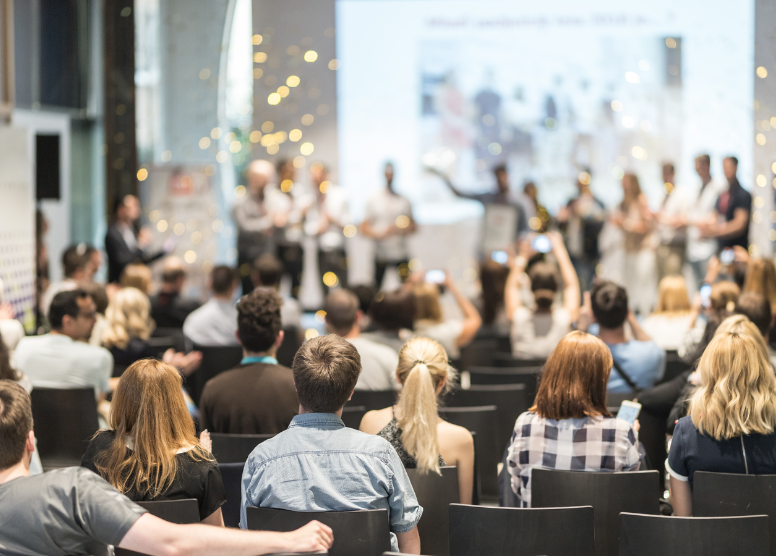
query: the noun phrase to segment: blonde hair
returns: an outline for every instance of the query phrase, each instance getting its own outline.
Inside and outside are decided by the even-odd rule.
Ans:
[[[712,285],[710,296],[710,303],[711,309],[718,312],[724,310],[733,313],[735,304],[740,294],[740,288],[734,282],[726,281],[721,281]]]
[[[132,338],[139,338],[145,341],[149,338],[155,326],[153,321],[150,317],[150,301],[144,293],[135,288],[123,288],[116,293],[110,302],[106,311],[107,327],[102,337],[102,343],[106,348],[116,347],[120,349],[126,348]]]
[[[675,314],[689,312],[691,308],[689,297],[684,277],[678,276],[667,276],[662,279],[659,284],[658,302],[654,313],[673,313]]]
[[[751,292],[760,294],[767,300],[771,307],[772,313],[776,313],[776,268],[770,259],[756,258],[750,261],[747,267],[742,293],[747,293]]]
[[[449,366],[447,353],[437,341],[426,338],[415,338],[405,343],[399,354],[399,362],[396,372],[397,378],[402,385],[398,401],[401,416],[397,420],[402,433],[401,439],[406,451],[416,459],[419,473],[427,473],[433,471],[439,474],[439,449],[437,435],[437,388],[445,380],[445,389],[451,388],[456,372]]]
[[[415,316],[417,321],[428,321],[438,323],[443,321],[441,306],[439,300],[439,289],[435,284],[425,283],[420,283],[414,288],[414,292],[416,303],[416,312]]]
[[[723,321],[700,359],[698,366],[702,383],[692,398],[689,413],[697,429],[717,440],[724,440],[753,433],[772,434],[776,425],[776,380],[773,369],[768,359],[767,348],[759,330],[744,315],[735,315]]]
[[[152,281],[152,273],[149,267],[143,264],[137,263],[129,263],[123,270],[120,277],[120,284],[122,288],[132,287],[137,289],[148,295],[150,293]]]

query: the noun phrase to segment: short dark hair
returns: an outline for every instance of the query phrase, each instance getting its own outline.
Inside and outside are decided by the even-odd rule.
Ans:
[[[180,267],[174,267],[162,270],[162,281],[167,284],[173,284],[177,282],[180,278],[185,278],[186,274],[185,270]]]
[[[273,255],[269,254],[264,254],[256,259],[253,264],[255,285],[260,286],[273,287],[279,284],[281,280],[283,271],[283,266],[279,259]]]
[[[12,380],[0,380],[0,470],[4,470],[13,466],[20,462],[24,454],[28,434],[33,428],[33,420],[30,396],[22,386]]]
[[[558,285],[557,274],[554,267],[550,263],[539,262],[534,264],[528,274],[530,279],[531,285],[530,289],[534,293],[535,301],[538,307],[542,309],[549,309],[553,303],[554,295],[558,289]]]
[[[628,314],[628,298],[626,290],[621,286],[611,281],[603,280],[594,284],[591,293],[592,310],[595,317],[600,326],[607,329],[615,329],[624,324]]]
[[[78,317],[80,310],[77,300],[91,297],[87,292],[80,288],[74,290],[64,291],[55,295],[50,305],[48,317],[51,325],[53,329],[61,329],[63,324],[63,320],[65,316],[69,316],[74,319]]]
[[[349,287],[348,289],[356,295],[359,301],[359,308],[364,314],[368,314],[371,306],[374,300],[375,296],[379,290],[378,286],[361,284]]]
[[[738,164],[738,158],[734,156],[729,156],[725,157],[725,160],[730,160],[737,168]]]
[[[359,301],[357,297],[353,292],[343,289],[335,289],[328,294],[325,303],[326,320],[336,332],[347,332],[351,330],[356,321],[359,308]]]
[[[91,283],[86,283],[82,285],[82,289],[91,297],[95,304],[97,314],[98,313],[104,315],[108,307],[109,301],[105,287],[98,283],[93,282]]]
[[[290,162],[289,159],[285,158],[282,158],[278,159],[275,166],[276,172],[279,175],[283,170],[286,165]]]
[[[79,244],[75,245],[71,245],[63,252],[61,261],[65,277],[72,277],[77,271],[85,269],[89,259],[87,251],[87,246],[84,244]]]
[[[704,154],[706,153],[698,155],[695,159],[696,161],[701,163],[707,166],[710,166],[710,154]]]
[[[370,315],[380,329],[391,331],[396,331],[404,328],[413,330],[416,310],[416,300],[414,292],[400,289],[392,292],[378,292],[375,297],[370,307]]]
[[[280,311],[283,301],[275,290],[266,288],[257,288],[249,294],[243,296],[237,304],[238,318],[238,334],[241,344],[249,352],[262,352],[268,350],[274,343],[281,329],[281,322]]]
[[[229,294],[236,281],[236,273],[234,269],[225,265],[220,265],[213,268],[211,272],[211,286],[215,294]]]
[[[671,173],[673,173],[675,172],[675,168],[674,164],[669,162],[666,162],[662,164],[662,169],[665,170],[665,169],[670,168]]]
[[[764,296],[760,294],[751,292],[741,294],[736,302],[734,313],[746,316],[759,330],[767,343],[769,332],[771,327],[772,313],[770,305]]]
[[[495,174],[493,175],[509,171],[508,170],[507,165],[503,163],[501,163],[493,167],[493,172]]]
[[[336,335],[324,335],[305,342],[295,355],[292,366],[294,380],[300,405],[309,412],[322,413],[334,413],[341,409],[351,396],[361,372],[361,358],[356,348],[350,342]]]

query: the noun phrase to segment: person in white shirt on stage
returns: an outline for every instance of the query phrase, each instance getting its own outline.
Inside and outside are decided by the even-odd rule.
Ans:
[[[361,228],[363,235],[374,240],[375,244],[375,271],[374,278],[377,288],[381,287],[387,267],[392,266],[397,267],[400,279],[404,281],[409,275],[409,251],[407,236],[414,233],[417,227],[412,214],[412,209],[409,199],[397,193],[394,189],[394,169],[393,164],[389,162],[385,166],[386,187],[372,194],[367,201],[365,216]]]
[[[692,270],[695,286],[699,286],[705,278],[708,261],[717,252],[717,242],[715,238],[709,237],[703,237],[701,230],[696,224],[708,221],[710,216],[715,214],[717,201],[721,192],[725,189],[725,184],[711,177],[710,170],[710,156],[706,153],[695,158],[695,169],[701,180],[701,186],[692,199],[691,208],[688,215],[687,246],[687,259]]]
[[[657,215],[657,231],[659,242],[657,249],[657,263],[658,281],[667,276],[681,275],[685,262],[687,246],[687,216],[691,210],[694,200],[686,189],[677,185],[675,179],[675,169],[673,163],[664,163],[662,167],[662,174],[665,191],[665,196],[661,204],[661,208]]]

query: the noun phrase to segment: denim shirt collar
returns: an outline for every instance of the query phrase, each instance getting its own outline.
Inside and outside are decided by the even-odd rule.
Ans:
[[[330,428],[334,429],[339,428],[344,428],[345,425],[341,418],[334,413],[307,413],[294,416],[288,428],[298,427],[307,428]]]

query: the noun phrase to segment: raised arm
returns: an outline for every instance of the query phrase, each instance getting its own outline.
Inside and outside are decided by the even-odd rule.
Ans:
[[[635,316],[630,310],[628,314],[627,320],[633,334],[634,339],[638,341],[646,342],[652,340],[650,336],[643,330]]]
[[[482,320],[480,315],[476,308],[469,299],[464,296],[455,284],[447,272],[446,277],[445,285],[448,289],[455,299],[464,316],[463,330],[456,342],[456,346],[462,346],[468,344],[476,335],[482,324]]]
[[[528,260],[532,254],[531,243],[530,237],[520,241],[519,250],[519,255],[510,262],[510,272],[506,281],[504,294],[506,317],[511,322],[515,311],[522,305],[520,290],[520,278],[525,272]]]
[[[578,317],[580,305],[580,289],[578,277],[569,256],[560,233],[553,231],[546,234],[550,240],[553,248],[553,253],[558,263],[564,284],[564,306],[568,312],[571,318],[571,322],[575,322]]]

